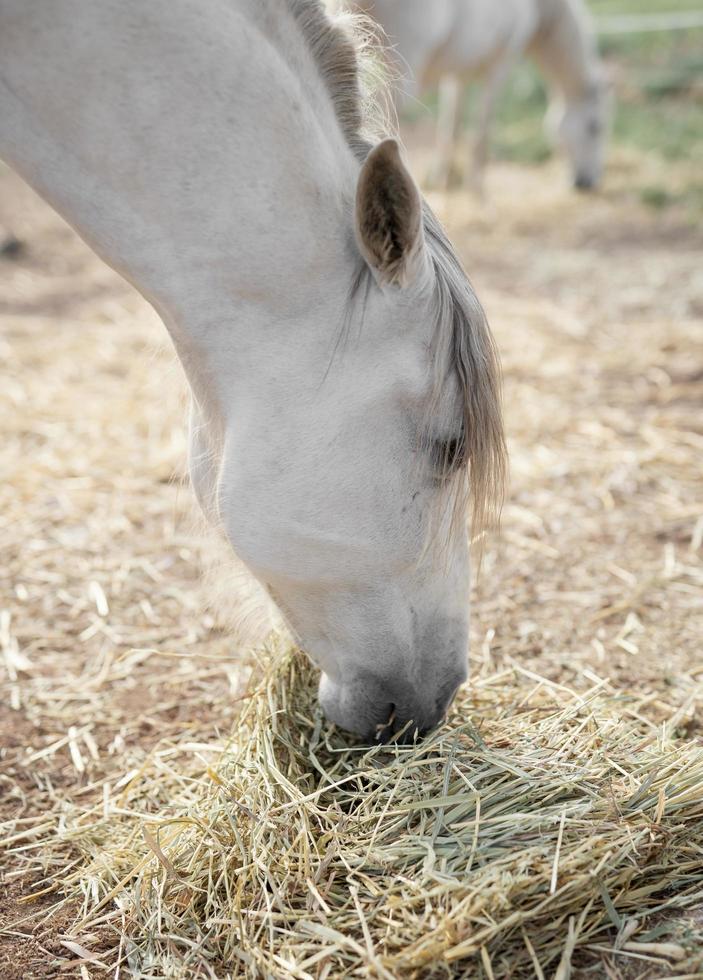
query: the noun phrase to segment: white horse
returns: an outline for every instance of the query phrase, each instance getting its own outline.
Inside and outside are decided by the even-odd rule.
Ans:
[[[488,156],[490,127],[499,95],[514,65],[526,52],[537,61],[552,88],[552,103],[547,119],[550,135],[562,143],[572,168],[574,185],[580,189],[591,189],[599,183],[603,169],[608,116],[607,87],[592,24],[583,0],[352,0],[352,6],[376,18],[387,37],[390,55],[400,76],[400,104],[419,95],[428,86],[438,84],[440,97],[437,142],[436,178],[445,184],[449,176],[460,126],[461,94],[468,82],[480,76],[486,81],[477,124],[472,163],[474,179],[479,182]]]
[[[465,520],[453,520],[469,470],[474,514],[479,524],[499,500],[505,465],[497,361],[488,327],[459,261],[406,169],[395,139],[371,145],[363,138],[357,54],[349,37],[314,0],[0,0],[0,154],[73,224],[106,262],[126,276],[157,308],[170,333],[192,390],[190,471],[196,494],[208,518],[222,527],[235,551],[274,598],[300,642],[322,670],[320,693],[325,714],[344,728],[370,735],[387,723],[424,730],[438,723],[466,672],[469,553]],[[441,536],[442,548],[427,546],[431,534]]]

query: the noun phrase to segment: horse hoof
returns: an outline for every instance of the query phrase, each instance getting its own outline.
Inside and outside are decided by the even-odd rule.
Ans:
[[[26,249],[25,243],[14,235],[8,235],[0,243],[0,257],[8,259],[16,259],[22,256]]]

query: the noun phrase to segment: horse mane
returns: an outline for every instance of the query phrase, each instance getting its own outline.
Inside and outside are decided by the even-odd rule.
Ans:
[[[496,347],[484,312],[458,256],[439,221],[425,201],[423,209],[424,232],[435,273],[437,304],[436,328],[439,348],[446,353],[459,381],[463,412],[463,442],[461,457],[468,480],[463,481],[470,495],[471,521],[474,537],[497,520],[502,505],[507,475],[507,455],[502,420],[500,363]],[[332,17],[321,0],[286,0],[307,45],[331,100],[342,132],[354,154],[362,163],[374,143],[366,134],[365,126],[378,120],[369,119],[361,81],[361,57],[370,42],[378,41],[378,34],[365,17]],[[371,273],[364,262],[351,289],[352,298],[362,287],[371,288]],[[438,373],[435,385],[435,401],[446,378]],[[464,502],[464,494],[457,496],[457,501]]]
[[[287,0],[288,7],[300,31],[330,98],[340,127],[349,147],[360,160],[364,159],[372,144],[365,132],[368,106],[362,86],[361,53],[369,38],[376,33],[370,19],[360,15],[349,14],[332,16],[322,0]]]

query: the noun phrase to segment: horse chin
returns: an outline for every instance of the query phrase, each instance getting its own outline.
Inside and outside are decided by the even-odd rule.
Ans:
[[[352,706],[340,685],[336,684],[327,674],[322,673],[319,684],[319,700],[326,720],[347,732],[350,732],[368,741],[373,741],[379,722],[368,704],[364,706],[360,704]],[[390,705],[386,714],[390,715]]]

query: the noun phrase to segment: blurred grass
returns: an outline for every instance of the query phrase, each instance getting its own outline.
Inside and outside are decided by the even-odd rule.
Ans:
[[[664,160],[679,161],[699,161],[703,168],[703,29],[602,36],[601,50],[606,61],[614,68],[617,93],[617,108],[614,130],[614,141],[658,155]],[[590,6],[596,18],[615,14],[660,13],[686,11],[703,12],[702,0],[591,0]],[[703,189],[703,182],[695,190],[699,199]]]
[[[615,103],[612,137],[613,146],[647,154],[662,163],[662,185],[637,187],[640,200],[659,210],[681,202],[697,211],[703,210],[703,27],[695,29],[600,36],[600,48],[614,83]],[[493,134],[492,154],[494,158],[528,164],[537,164],[550,157],[553,151],[545,135],[542,122],[547,106],[547,94],[538,70],[525,60],[518,67],[500,102]],[[591,0],[589,6],[595,18],[687,11],[703,11],[703,0]],[[679,180],[674,190],[666,184],[667,163],[692,164],[690,178],[684,187]],[[471,119],[476,100],[475,90],[466,101],[467,122]]]

